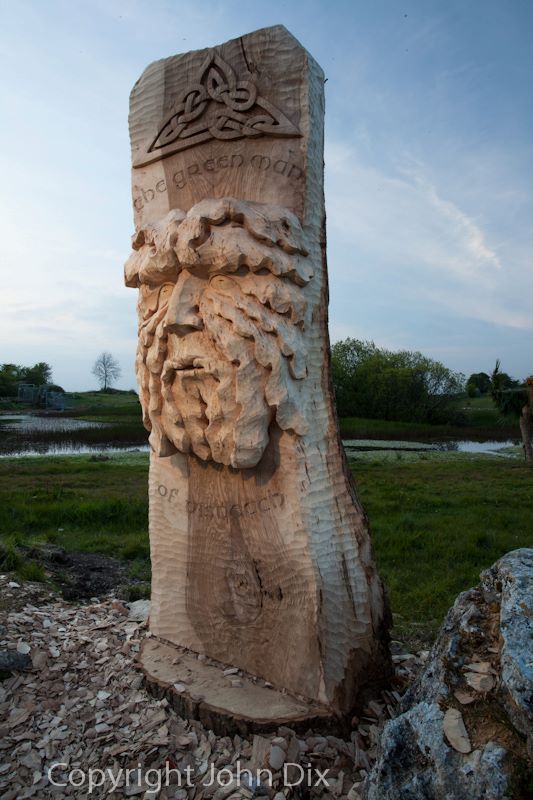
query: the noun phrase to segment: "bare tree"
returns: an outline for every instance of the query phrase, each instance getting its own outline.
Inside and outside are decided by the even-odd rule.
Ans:
[[[108,352],[102,352],[95,361],[91,374],[95,375],[100,384],[102,391],[108,389],[121,375],[121,370],[118,361]]]

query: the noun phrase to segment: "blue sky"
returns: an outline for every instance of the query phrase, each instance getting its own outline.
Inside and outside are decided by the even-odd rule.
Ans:
[[[348,336],[370,339],[383,346],[419,350],[462,372],[491,371],[497,357],[516,378],[533,372],[533,47],[533,3],[528,0],[383,0],[262,2],[150,0],[1,0],[0,60],[3,76],[0,88],[0,220],[3,311],[0,320],[0,361],[28,364],[43,360],[52,364],[55,380],[69,390],[92,388],[91,366],[99,352],[110,349],[122,366],[121,388],[135,387],[133,367],[136,337],[135,292],[122,286],[122,265],[129,252],[132,223],[127,118],[129,89],[149,62],[172,54],[213,45],[263,26],[283,23],[317,59],[326,73],[326,189],[330,291],[330,332],[333,341]]]

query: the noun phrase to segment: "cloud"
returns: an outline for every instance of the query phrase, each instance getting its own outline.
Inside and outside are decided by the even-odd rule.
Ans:
[[[330,142],[326,150],[326,159],[328,182],[328,224],[342,237],[347,237],[361,248],[380,256],[390,263],[421,265],[465,277],[471,276],[491,278],[494,270],[502,267],[496,251],[487,244],[484,233],[476,222],[452,203],[440,197],[436,188],[426,179],[421,171],[416,172],[412,165],[400,167],[393,175],[362,164],[353,150]]]
[[[523,291],[533,287],[533,280],[523,256],[501,242],[496,245],[494,232],[485,230],[483,223],[448,198],[428,179],[423,165],[408,158],[394,170],[377,169],[362,163],[354,150],[338,142],[329,142],[326,154],[329,241],[333,248],[352,249],[353,263],[344,268],[347,279],[369,281],[379,287],[381,292],[394,291],[396,299],[412,303],[415,298],[435,307],[453,311],[457,316],[487,321],[496,325],[532,331],[533,321]]]
[[[436,213],[443,228],[448,230],[459,249],[460,261],[454,265],[466,271],[473,265],[476,269],[472,270],[477,273],[480,269],[484,271],[492,266],[500,270],[502,265],[498,255],[486,243],[484,234],[473,219],[452,203],[439,197],[436,188],[424,180],[422,176],[414,175],[413,179],[420,189],[422,196]]]

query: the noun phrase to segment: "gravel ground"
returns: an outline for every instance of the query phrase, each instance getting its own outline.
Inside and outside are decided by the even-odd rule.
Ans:
[[[83,605],[71,605],[41,585],[17,582],[2,574],[0,581],[0,690],[0,800],[21,800],[32,797],[42,800],[59,797],[92,798],[144,797],[165,800],[242,800],[262,795],[278,800],[290,797],[345,798],[357,800],[366,775],[376,757],[379,732],[388,718],[394,716],[402,693],[410,684],[428,654],[407,654],[397,642],[393,648],[396,673],[390,689],[368,704],[359,718],[353,717],[351,736],[344,740],[311,730],[300,736],[284,726],[270,736],[218,737],[197,721],[180,719],[165,699],[157,700],[143,688],[141,676],[134,663],[143,636],[147,635],[145,624],[120,600],[110,597]]]

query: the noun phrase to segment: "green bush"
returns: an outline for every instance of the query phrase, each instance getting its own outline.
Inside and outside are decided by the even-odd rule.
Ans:
[[[417,352],[404,351],[394,352],[378,347],[373,343],[348,338],[334,344],[332,348],[332,374],[338,414],[342,417],[356,416],[377,419],[437,424],[450,422],[460,424],[454,402],[458,395],[463,392],[464,376],[448,369],[444,365]]]

